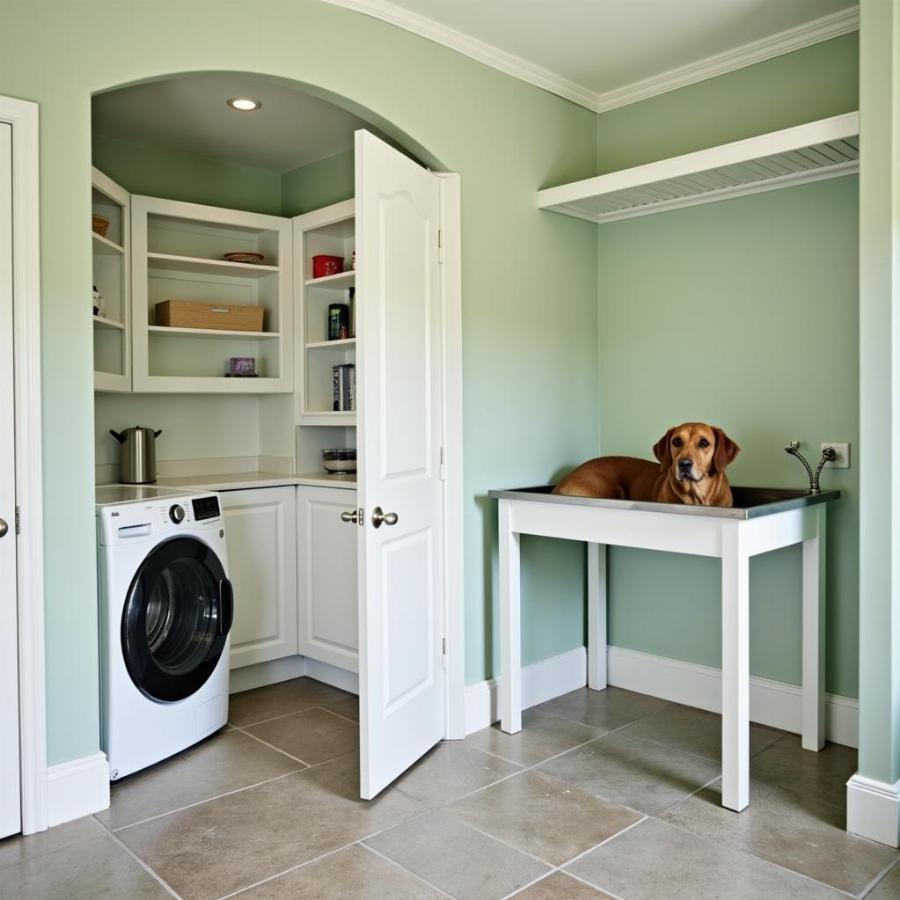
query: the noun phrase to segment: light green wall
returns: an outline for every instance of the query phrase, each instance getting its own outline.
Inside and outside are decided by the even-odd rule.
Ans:
[[[853,445],[853,468],[825,473],[822,483],[842,489],[844,498],[829,511],[827,691],[856,697],[858,682],[858,456],[858,325],[857,178],[845,178],[598,227],[599,329],[599,386],[602,453],[652,456],[651,447],[668,426],[696,418],[722,425],[744,449],[729,472],[733,484],[804,487],[806,474],[781,448],[796,438],[811,457],[823,440],[848,441]],[[598,116],[598,172],[624,167],[857,109],[857,36],[850,35]],[[713,560],[618,549],[610,552],[610,641],[615,645],[712,666],[720,665],[720,564]],[[767,555],[751,563],[751,667],[753,674],[791,683],[800,682],[800,553],[795,547]]]
[[[859,774],[890,785],[900,779],[900,573],[897,569],[898,537],[900,530],[900,328],[900,60],[900,2],[896,0],[863,0],[861,8],[862,71],[861,84],[862,160],[860,178],[860,351],[864,363],[861,373],[861,492],[863,508],[860,524],[860,644],[863,650],[860,662]]]
[[[101,135],[93,135],[92,152],[94,165],[131,193],[276,215],[281,213],[281,175],[260,168],[205,158],[193,154],[155,146],[118,140]]]
[[[354,191],[354,154],[351,149],[286,173],[282,177],[282,215],[293,216],[352,198]]]
[[[362,116],[375,116],[375,125],[409,147],[411,135],[424,156],[462,174],[463,268],[463,346],[467,675],[471,682],[493,674],[495,520],[484,493],[492,487],[545,481],[562,460],[588,456],[596,446],[596,229],[585,223],[539,213],[533,195],[538,185],[586,177],[593,172],[596,148],[595,117],[592,113],[380,21],[313,0],[260,0],[256,3],[216,0],[157,0],[153,2],[6,0],[0,39],[0,93],[37,101],[41,106],[41,218],[45,495],[48,740],[50,764],[95,752],[98,744],[96,583],[93,520],[92,325],[80,312],[91,283],[88,168],[91,162],[90,92],[173,73],[231,70],[263,73],[307,83]],[[549,602],[580,616],[583,595],[579,552],[566,548]],[[526,616],[540,606],[532,591]]]

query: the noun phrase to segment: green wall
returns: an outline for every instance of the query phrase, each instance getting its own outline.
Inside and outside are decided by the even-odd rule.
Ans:
[[[293,216],[352,198],[354,192],[354,154],[352,149],[285,173],[281,179],[281,193],[282,215]]]
[[[591,224],[540,214],[533,195],[538,185],[582,178],[594,173],[597,121],[592,113],[381,21],[313,0],[157,0],[153,2],[6,0],[0,39],[0,93],[37,101],[41,106],[41,219],[45,496],[48,753],[51,764],[96,752],[98,744],[96,578],[93,522],[92,325],[80,312],[91,283],[88,168],[91,162],[90,93],[146,79],[190,71],[248,71],[298,81],[360,115],[429,162],[462,174],[464,451],[467,674],[471,682],[493,674],[495,520],[484,493],[491,487],[545,481],[563,460],[589,456],[596,447],[596,234]],[[578,631],[583,599],[580,551],[568,547],[554,560],[559,574],[544,602],[572,614],[572,632]],[[531,590],[529,610],[546,609]],[[550,651],[565,642],[549,635]]]
[[[601,451],[651,457],[651,447],[668,426],[696,418],[722,425],[744,449],[728,472],[734,484],[803,487],[806,472],[781,449],[792,439],[800,440],[807,456],[817,456],[821,441],[851,441],[852,469],[826,471],[822,484],[841,488],[843,499],[829,510],[826,690],[855,698],[858,687],[858,550],[859,486],[857,177],[845,178],[598,227],[599,318],[598,323]],[[598,116],[598,171],[603,172],[858,109],[858,36],[850,35]],[[714,560],[619,549],[610,552],[610,642],[618,646],[712,666],[720,666],[720,564]],[[790,684],[800,682],[800,549],[788,548],[751,561],[751,673]]]
[[[131,193],[270,214],[280,214],[282,209],[281,176],[265,169],[201,157],[193,154],[145,144],[123,141],[95,134],[92,138],[92,154],[94,165]]]

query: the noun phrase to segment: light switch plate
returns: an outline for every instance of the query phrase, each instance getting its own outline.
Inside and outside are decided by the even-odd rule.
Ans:
[[[837,453],[837,458],[832,462],[826,462],[825,468],[850,468],[850,444],[838,442],[823,442],[820,446],[822,451],[829,447],[833,447]]]

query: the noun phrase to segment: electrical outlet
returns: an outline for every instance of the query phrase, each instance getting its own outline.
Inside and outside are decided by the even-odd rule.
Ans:
[[[826,462],[825,468],[850,468],[850,443],[828,442],[823,442],[820,446],[822,451],[831,446],[837,452],[837,458],[832,462]]]

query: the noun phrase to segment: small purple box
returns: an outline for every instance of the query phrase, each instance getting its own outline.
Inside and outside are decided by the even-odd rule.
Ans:
[[[236,375],[250,376],[255,375],[255,358],[249,357],[234,357],[229,359],[229,374]]]

